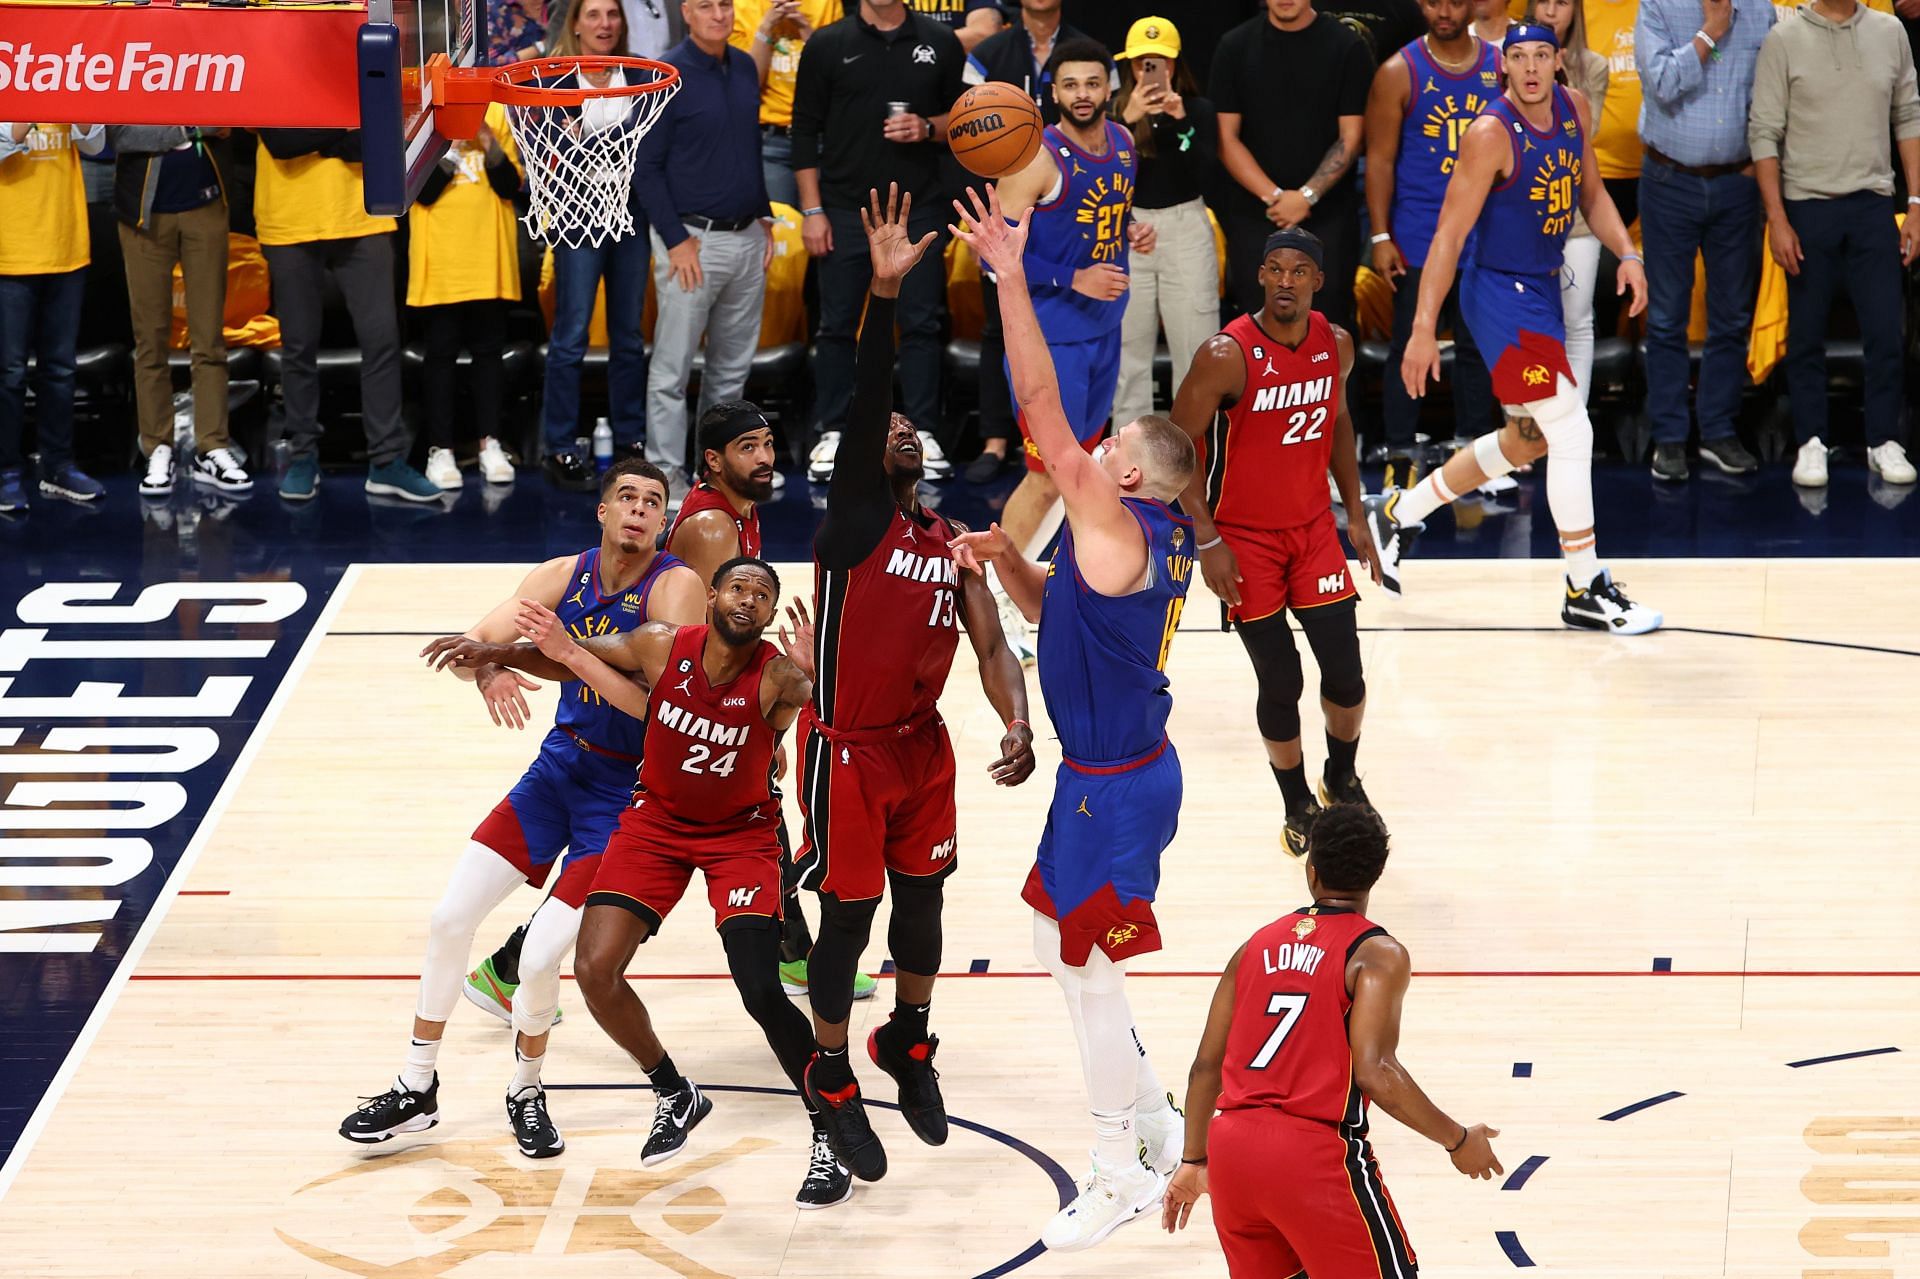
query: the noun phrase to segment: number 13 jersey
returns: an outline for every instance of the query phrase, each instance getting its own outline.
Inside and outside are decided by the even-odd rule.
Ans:
[[[1340,410],[1340,359],[1332,324],[1318,311],[1310,313],[1307,337],[1296,350],[1273,340],[1250,314],[1237,317],[1222,331],[1239,345],[1246,367],[1244,388],[1234,403],[1217,414],[1208,436],[1205,460],[1208,498],[1216,523],[1244,529],[1275,530],[1304,526],[1331,514],[1328,477],[1335,423]]]
[[[1218,1104],[1222,1111],[1266,1106],[1299,1118],[1344,1125],[1364,1133],[1367,1102],[1354,1080],[1347,1020],[1352,1004],[1345,977],[1350,956],[1361,942],[1386,932],[1361,915],[1343,908],[1308,907],[1278,919],[1257,931],[1244,947],[1237,969],[1234,1006]]]
[[[957,532],[941,515],[925,512],[925,524],[897,509],[880,544],[852,569],[832,570],[817,563],[814,712],[821,724],[840,732],[894,728],[933,712],[951,669],[958,642],[959,576],[948,545]]]

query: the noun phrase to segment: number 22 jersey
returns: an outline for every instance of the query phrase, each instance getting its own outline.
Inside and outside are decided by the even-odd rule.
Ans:
[[[1246,363],[1243,390],[1233,404],[1218,413],[1208,435],[1205,459],[1208,500],[1216,523],[1242,529],[1275,530],[1299,527],[1331,516],[1328,480],[1335,424],[1340,411],[1340,358],[1333,327],[1323,314],[1310,312],[1307,336],[1296,349],[1274,341],[1251,314],[1238,317],[1222,331],[1236,342]]]

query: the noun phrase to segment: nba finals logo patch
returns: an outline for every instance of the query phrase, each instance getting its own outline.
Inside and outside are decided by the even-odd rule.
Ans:
[[[1317,924],[1313,918],[1304,918],[1296,922],[1291,931],[1297,940],[1304,940],[1316,930]]]
[[[1184,543],[1185,539],[1184,529],[1176,527],[1171,530],[1170,539],[1172,547],[1176,550],[1180,549]]]

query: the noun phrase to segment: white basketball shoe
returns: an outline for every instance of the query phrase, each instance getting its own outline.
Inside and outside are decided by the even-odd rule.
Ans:
[[[1169,1177],[1132,1159],[1116,1167],[1094,1157],[1093,1170],[1076,1198],[1052,1218],[1040,1235],[1043,1245],[1053,1251],[1075,1251],[1095,1246],[1121,1226],[1155,1211],[1161,1204]]]

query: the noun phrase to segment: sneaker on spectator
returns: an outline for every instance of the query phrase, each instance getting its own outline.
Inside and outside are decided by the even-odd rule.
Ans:
[[[933,434],[920,429],[917,433],[921,448],[924,477],[930,480],[938,480],[950,478],[953,472],[953,466]]]
[[[1721,438],[1702,441],[1699,447],[1699,455],[1722,472],[1731,475],[1743,475],[1755,473],[1759,470],[1759,462],[1737,437],[1731,434]]]
[[[1654,478],[1668,482],[1682,482],[1688,480],[1690,472],[1683,445],[1679,443],[1658,442],[1653,445],[1651,472]],[[1702,452],[1706,456],[1706,447],[1703,443]]]
[[[1916,471],[1901,444],[1890,440],[1869,450],[1867,457],[1870,470],[1889,484],[1906,485],[1915,483]]]
[[[38,485],[41,494],[84,503],[96,501],[105,493],[104,486],[81,470],[69,460],[50,470],[40,469]],[[1911,467],[1907,471],[1911,477]]]
[[[548,454],[543,467],[545,475],[554,486],[563,490],[581,492],[592,491],[596,486],[596,475],[590,463],[580,455],[569,452]]]
[[[462,486],[462,479],[454,454],[450,448],[429,448],[425,472],[426,478],[439,489],[444,491],[459,490]]]
[[[1827,447],[1819,437],[1814,437],[1800,447],[1792,473],[1792,482],[1796,485],[1812,488],[1823,488],[1829,483]]]
[[[319,482],[318,455],[306,454],[292,456],[278,486],[278,496],[291,501],[309,501],[315,496]],[[142,492],[147,492],[143,485]]]
[[[253,481],[230,448],[223,447],[197,455],[190,471],[195,483],[210,486],[226,493],[244,493],[252,490]]]
[[[498,440],[492,437],[482,439],[478,457],[478,468],[485,482],[489,484],[502,485],[514,483],[516,474],[515,469]]]
[[[370,465],[364,491],[371,495],[396,497],[421,503],[437,501],[441,496],[441,490],[425,476],[415,470],[403,460],[397,459],[385,464]]]
[[[174,452],[170,445],[161,444],[156,446],[147,459],[147,466],[139,486],[139,493],[144,496],[165,496],[173,491],[175,476]]]
[[[29,505],[28,496],[24,480],[24,469],[20,467],[11,467],[0,471],[0,513],[12,512],[26,509]]]
[[[824,431],[809,455],[807,476],[811,482],[822,483],[831,479],[840,436],[839,430]]]

